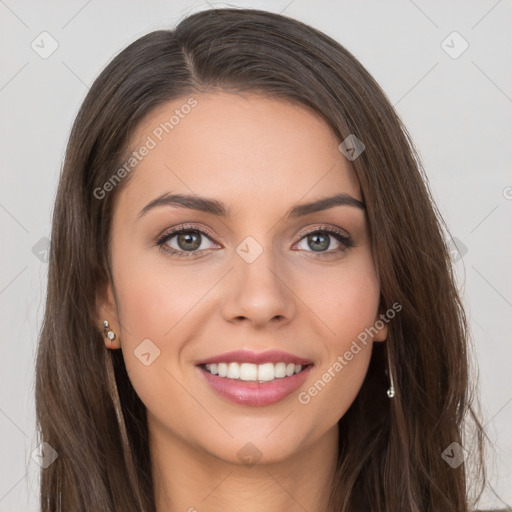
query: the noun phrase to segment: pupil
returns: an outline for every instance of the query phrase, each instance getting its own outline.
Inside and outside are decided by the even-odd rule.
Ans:
[[[178,244],[180,248],[185,250],[189,249],[190,250],[196,250],[200,245],[200,237],[198,233],[189,232],[187,233],[182,233],[178,235]]]
[[[308,235],[308,243],[310,243],[310,246],[316,251],[318,247],[320,250],[329,248],[329,240],[327,236],[325,235],[318,234]],[[318,238],[323,239],[323,244],[322,242],[318,243]]]

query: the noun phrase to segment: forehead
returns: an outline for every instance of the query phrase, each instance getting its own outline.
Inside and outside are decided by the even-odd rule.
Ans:
[[[158,106],[140,122],[130,140],[131,151],[145,152],[145,156],[140,157],[129,182],[120,194],[119,207],[125,209],[142,208],[147,202],[164,193],[190,193],[219,199],[233,206],[234,212],[243,213],[244,208],[269,209],[271,200],[277,212],[302,199],[314,199],[341,191],[361,200],[358,182],[348,162],[338,150],[339,141],[327,123],[317,114],[305,106],[252,94],[242,95],[220,92],[191,95]],[[145,146],[151,149],[144,151],[139,150]]]

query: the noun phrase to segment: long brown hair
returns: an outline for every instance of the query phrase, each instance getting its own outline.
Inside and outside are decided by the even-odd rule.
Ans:
[[[350,52],[328,36],[300,22],[278,14],[248,9],[217,9],[196,13],[182,20],[174,30],[159,30],[141,37],[118,54],[95,80],[77,115],[68,144],[53,215],[46,308],[37,355],[35,400],[40,437],[55,449],[59,457],[41,473],[41,511],[155,511],[145,407],[131,385],[120,350],[107,350],[97,321],[96,294],[110,278],[109,254],[111,217],[115,198],[130,179],[129,175],[100,200],[95,194],[125,161],[131,134],[141,119],[159,104],[205,91],[249,91],[308,106],[323,117],[341,141],[353,133],[365,144],[365,150],[352,164],[364,199],[375,264],[381,281],[381,308],[384,312],[397,302],[403,307],[390,324],[387,341],[375,347],[366,379],[354,403],[339,422],[339,458],[334,482],[327,488],[332,512],[468,511],[468,464],[453,468],[441,457],[444,450],[454,441],[471,451],[463,434],[465,419],[472,419],[476,475],[483,486],[485,475],[482,460],[483,431],[472,409],[468,373],[468,335],[465,315],[453,278],[443,221],[434,204],[422,166],[407,132],[381,88]],[[397,395],[391,400],[387,398],[386,362],[388,355]]]

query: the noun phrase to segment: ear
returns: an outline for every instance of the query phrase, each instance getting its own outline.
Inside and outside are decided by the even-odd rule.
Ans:
[[[115,337],[110,344],[110,339],[104,336],[104,342],[107,348],[114,349],[120,348],[120,342],[119,338],[120,328],[117,311],[115,296],[111,282],[107,279],[104,284],[97,290],[96,299],[97,324],[103,336],[104,329],[103,322],[106,320],[109,324],[109,330],[115,332]]]
[[[382,342],[386,340],[388,335],[388,324],[389,320],[386,318],[385,314],[381,314],[380,309],[376,317],[373,325],[374,329],[378,330],[377,334],[373,337],[373,341],[378,342]]]

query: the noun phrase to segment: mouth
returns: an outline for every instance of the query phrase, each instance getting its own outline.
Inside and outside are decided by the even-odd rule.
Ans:
[[[238,381],[264,383],[293,376],[299,374],[312,365],[312,363],[303,365],[299,364],[280,362],[275,363],[269,362],[261,364],[232,362],[223,362],[219,363],[203,364],[199,365],[203,370],[218,377]]]
[[[283,362],[258,364],[241,362],[231,362],[229,363],[213,363],[201,364],[196,366],[201,378],[216,395],[229,402],[239,405],[257,407],[268,406],[282,401],[294,393],[305,383],[315,364],[297,365]]]

